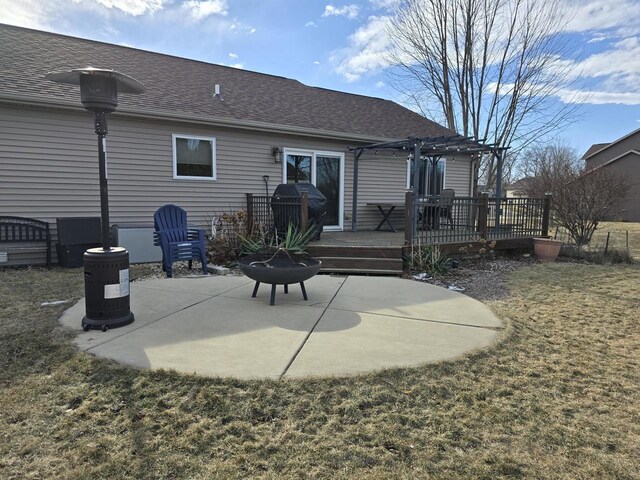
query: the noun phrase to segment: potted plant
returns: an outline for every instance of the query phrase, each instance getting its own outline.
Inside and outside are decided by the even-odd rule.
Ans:
[[[308,300],[304,282],[318,273],[322,263],[305,252],[306,245],[315,236],[315,229],[310,229],[305,232],[300,232],[290,224],[284,237],[280,238],[275,234],[270,242],[265,241],[264,236],[257,240],[243,239],[243,245],[247,254],[240,259],[239,268],[246,276],[256,281],[252,297],[256,296],[260,283],[266,283],[271,284],[271,295],[270,304],[274,306],[276,285],[284,285],[284,292],[288,294],[288,285],[295,283],[300,284],[304,300]]]
[[[534,238],[534,251],[536,258],[544,262],[554,262],[556,259],[560,251],[562,245],[562,241],[549,238]]]

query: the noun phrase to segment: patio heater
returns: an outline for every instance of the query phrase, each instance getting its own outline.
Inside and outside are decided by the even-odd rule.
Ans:
[[[127,250],[121,247],[112,247],[110,243],[109,225],[108,178],[106,156],[107,115],[117,109],[117,93],[143,94],[146,88],[137,80],[112,70],[89,67],[62,72],[48,73],[45,78],[54,82],[80,86],[81,102],[86,109],[94,114],[94,125],[98,140],[102,247],[89,249],[84,254],[84,267],[86,314],[82,321],[83,330],[98,329],[105,330],[126,325],[134,321],[134,315],[130,310],[129,269],[129,255]]]

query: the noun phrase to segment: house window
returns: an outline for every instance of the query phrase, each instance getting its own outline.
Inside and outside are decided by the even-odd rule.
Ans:
[[[427,195],[439,195],[445,187],[445,182],[446,160],[443,158],[438,159],[436,165],[436,170],[435,191],[432,192],[432,184],[431,179],[433,168],[433,164],[430,158],[423,158],[420,162],[421,175],[419,176],[418,195],[424,196]],[[413,189],[413,180],[414,174],[413,161],[408,160],[407,165],[407,189]]]
[[[213,137],[206,137],[182,135],[177,135],[173,134],[173,175],[174,179],[210,180],[216,180],[216,139]]]

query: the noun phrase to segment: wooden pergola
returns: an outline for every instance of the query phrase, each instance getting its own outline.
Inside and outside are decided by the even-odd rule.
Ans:
[[[349,148],[354,154],[352,224],[352,231],[357,231],[357,217],[358,179],[359,160],[364,151],[382,151],[405,152],[413,162],[413,196],[414,202],[418,196],[418,188],[421,171],[421,159],[428,159],[432,170],[431,181],[431,191],[434,192],[436,188],[436,175],[437,163],[440,158],[454,154],[481,155],[488,154],[493,155],[497,161],[496,184],[496,221],[499,226],[500,199],[502,195],[502,173],[504,158],[504,153],[508,147],[502,147],[459,135],[453,136],[425,137],[411,137],[401,140]]]

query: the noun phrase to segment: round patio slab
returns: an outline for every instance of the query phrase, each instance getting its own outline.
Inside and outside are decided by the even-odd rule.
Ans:
[[[350,375],[394,367],[407,367],[454,358],[469,351],[489,346],[496,338],[503,325],[487,306],[462,294],[428,284],[397,278],[353,276],[344,277],[319,275],[305,283],[310,300],[304,301],[298,285],[290,285],[288,295],[279,286],[274,307],[269,305],[270,287],[262,284],[256,298],[251,298],[254,282],[243,276],[213,276],[147,280],[131,284],[131,309],[135,316],[135,323],[105,332],[95,331],[83,332],[80,325],[84,312],[83,299],[60,317],[64,325],[79,332],[74,342],[82,351],[141,368],[165,369],[214,377],[233,377],[242,379],[335,376]]]

